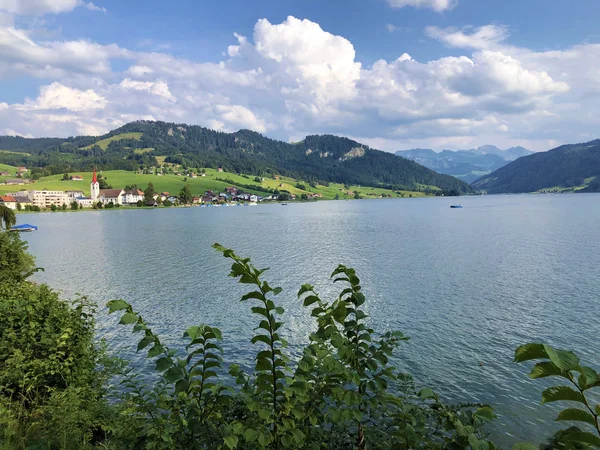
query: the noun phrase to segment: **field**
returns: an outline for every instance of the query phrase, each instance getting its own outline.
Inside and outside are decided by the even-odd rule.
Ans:
[[[149,182],[153,183],[155,190],[159,192],[167,192],[176,195],[186,183],[190,185],[192,193],[197,196],[202,195],[207,189],[222,193],[226,186],[235,185],[258,186],[265,188],[284,190],[296,195],[315,193],[322,194],[324,199],[334,199],[337,194],[340,199],[353,199],[355,194],[348,194],[348,191],[354,192],[359,191],[362,198],[376,198],[382,195],[390,194],[394,197],[399,197],[394,191],[383,189],[367,187],[351,186],[346,190],[342,184],[331,183],[328,187],[320,185],[313,189],[306,183],[300,182],[305,185],[306,190],[302,190],[296,187],[297,181],[291,178],[282,177],[278,180],[266,178],[259,183],[254,180],[255,176],[250,175],[246,177],[236,174],[224,172],[221,173],[213,169],[206,169],[206,177],[189,178],[184,182],[184,176],[171,174],[162,176],[141,174],[125,171],[105,171],[101,173],[113,188],[123,188],[127,185],[137,185],[141,190],[145,189]],[[83,190],[86,196],[90,194],[91,172],[73,172],[69,175],[79,175],[83,176],[83,181],[61,181],[62,174],[42,178],[30,186],[0,186],[0,194],[26,189],[73,190]],[[244,191],[264,196],[269,194],[250,188],[242,188]],[[404,191],[403,195],[417,197],[425,195],[423,193]],[[219,180],[217,179],[228,179],[234,183]]]
[[[10,176],[6,177],[4,176],[0,176],[0,182],[2,182],[9,178],[15,178],[15,174],[17,169],[13,166],[2,164],[0,164],[0,172],[5,171],[6,171],[10,172]],[[0,188],[5,187],[7,186],[0,186]]]
[[[84,147],[81,149],[92,149],[95,145],[99,146],[102,150],[106,150],[111,142],[121,140],[128,139],[132,139],[139,140],[144,133],[138,132],[132,132],[128,133],[122,133],[96,142],[95,144]]]
[[[30,156],[30,153],[22,152],[13,151],[9,150],[0,150],[0,153],[11,154],[21,155]]]

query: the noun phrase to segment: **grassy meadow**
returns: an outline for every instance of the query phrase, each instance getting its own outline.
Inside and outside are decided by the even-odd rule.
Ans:
[[[140,174],[133,172],[118,170],[101,172],[108,182],[113,188],[123,188],[127,185],[137,185],[141,190],[145,189],[149,182],[152,182],[156,191],[165,192],[176,195],[186,183],[190,185],[191,190],[194,195],[201,195],[207,190],[222,192],[226,186],[233,185],[259,186],[265,188],[284,190],[296,195],[315,193],[322,194],[324,199],[334,199],[337,194],[340,199],[353,199],[355,194],[348,194],[348,191],[353,192],[359,191],[362,198],[376,198],[382,195],[391,194],[393,198],[400,196],[393,191],[386,189],[352,186],[347,191],[342,184],[331,183],[328,187],[320,185],[313,189],[307,183],[299,182],[305,185],[306,191],[296,188],[297,180],[283,176],[278,180],[266,178],[259,183],[255,181],[255,176],[251,175],[244,176],[226,172],[221,173],[213,169],[206,169],[206,177],[189,178],[184,182],[184,176],[180,175],[167,174],[161,176]],[[29,186],[8,186],[0,185],[0,194],[28,189],[69,190],[82,190],[86,195],[90,195],[91,172],[70,172],[69,175],[79,175],[83,177],[83,181],[63,181],[61,174],[41,178],[35,183]],[[423,193],[417,192],[403,191],[404,196],[423,197]],[[242,190],[260,195],[268,195],[261,191],[249,188],[244,188]],[[218,179],[230,179],[233,183],[221,181]],[[14,168],[7,169],[13,173]],[[4,166],[0,165],[0,169]]]
[[[112,136],[108,138],[97,141],[95,144],[84,147],[81,148],[86,149],[90,149],[97,145],[103,150],[106,150],[111,142],[116,141],[127,139],[132,139],[139,140],[144,133],[138,132],[131,132],[129,133],[123,133],[116,135]]]

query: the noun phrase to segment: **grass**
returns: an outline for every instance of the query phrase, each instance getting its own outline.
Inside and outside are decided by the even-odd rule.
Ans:
[[[22,152],[13,151],[7,150],[0,150],[0,153],[10,154],[23,155],[27,156],[31,156],[31,154],[30,153]]]
[[[106,150],[111,142],[121,140],[128,139],[132,139],[139,140],[144,133],[138,132],[130,132],[128,133],[123,133],[112,136],[108,138],[97,141],[96,143],[82,148],[83,149],[90,149],[97,145],[103,150]]]
[[[540,189],[537,193],[554,193],[571,192],[575,192],[579,191],[588,187],[590,183],[591,183],[597,178],[594,176],[584,179],[584,180],[582,185],[570,187],[558,186]]]
[[[14,166],[12,166],[4,164],[0,164],[0,172],[5,171],[6,171],[10,172],[10,176],[4,177],[6,176],[0,176],[0,182],[4,182],[7,179],[16,178],[15,175],[17,168]],[[8,186],[6,186],[0,186],[0,188],[4,188]]]
[[[315,193],[322,194],[324,199],[334,199],[337,194],[340,199],[353,199],[355,194],[348,194],[348,191],[354,192],[359,191],[362,198],[377,198],[382,195],[390,194],[394,197],[399,197],[394,191],[378,188],[351,186],[346,190],[342,184],[332,183],[327,187],[320,185],[313,189],[306,183],[300,182],[305,185],[306,191],[296,188],[297,180],[282,176],[278,181],[267,177],[259,183],[254,180],[255,176],[248,174],[248,178],[234,173],[220,172],[214,169],[206,169],[206,176],[195,179],[188,177],[187,181],[183,181],[185,177],[181,175],[147,175],[119,170],[102,172],[109,184],[116,188],[123,188],[127,185],[136,184],[142,191],[151,181],[157,193],[166,191],[176,196],[185,184],[189,184],[193,195],[200,196],[207,190],[222,192],[226,186],[233,185],[237,186],[242,185],[254,186],[273,189],[285,190],[296,195]],[[34,189],[63,190],[83,190],[86,196],[90,194],[91,172],[74,172],[69,175],[79,175],[83,176],[83,181],[61,181],[62,174],[42,178],[30,186],[0,186],[0,194],[22,190]],[[402,191],[405,196],[421,197],[425,195],[421,192]],[[268,194],[257,190],[243,187],[244,191],[264,196]],[[222,179],[231,179],[233,183],[217,180]],[[13,172],[16,168],[11,168]]]
[[[135,149],[134,152],[136,154],[142,154],[150,152],[154,150],[154,148],[145,148],[141,149]]]

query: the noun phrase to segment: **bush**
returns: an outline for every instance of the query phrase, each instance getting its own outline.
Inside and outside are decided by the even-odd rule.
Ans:
[[[94,343],[94,310],[84,297],[72,304],[60,300],[58,294],[45,285],[36,285],[25,281],[26,271],[33,267],[33,259],[25,253],[25,246],[17,234],[0,233],[1,262],[9,253],[9,263],[0,266],[0,441],[2,448],[13,449],[37,448],[42,449],[68,449],[89,447],[97,440],[105,440],[107,430],[116,424],[116,409],[109,406],[105,385],[115,364],[104,357],[104,351]]]

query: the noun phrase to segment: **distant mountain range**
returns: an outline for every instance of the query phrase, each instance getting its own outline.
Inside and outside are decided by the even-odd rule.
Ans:
[[[415,149],[396,152],[396,155],[414,161],[439,173],[450,175],[469,183],[473,182],[482,176],[490,173],[523,156],[530,155],[534,153],[522,147],[515,147],[504,150],[492,145],[487,145],[469,150],[460,150],[456,151],[444,150],[440,152],[436,152],[430,149]]]
[[[473,189],[485,191],[490,194],[499,193],[557,192],[571,191],[580,192],[600,192],[600,140],[595,140],[590,142],[578,144],[564,145],[548,151],[534,154],[520,158],[477,180],[472,185]]]
[[[31,139],[0,136],[0,163],[21,166],[43,168],[44,175],[86,170],[96,167],[101,170],[136,170],[164,162],[199,168],[222,168],[227,171],[248,174],[280,174],[307,181],[344,183],[354,185],[423,191],[440,189],[445,192],[457,194],[473,192],[468,184],[450,176],[441,174],[416,163],[370,147],[349,139],[330,135],[307,136],[303,141],[293,144],[270,139],[250,130],[243,130],[233,133],[224,133],[199,126],[151,121],[137,121],[125,125],[102,136],[81,136],[64,139],[49,138]]]

